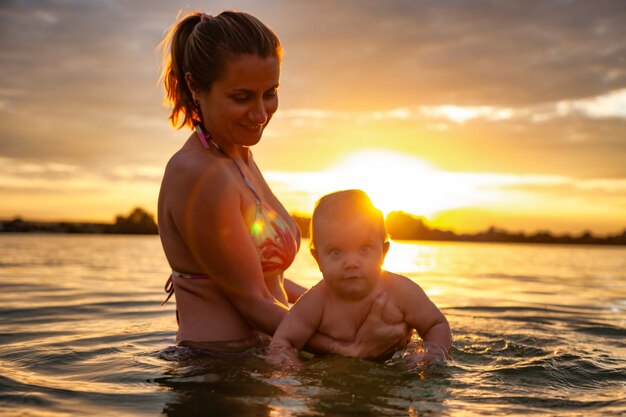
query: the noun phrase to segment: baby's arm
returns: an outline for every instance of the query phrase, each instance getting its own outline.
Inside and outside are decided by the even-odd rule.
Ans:
[[[297,354],[315,333],[321,321],[322,316],[324,299],[319,286],[315,286],[301,296],[283,319],[273,336],[268,351],[273,362],[281,362],[285,359],[292,362],[296,359]]]
[[[391,287],[393,288],[390,292],[393,294],[394,300],[402,310],[406,322],[410,327],[415,328],[424,342],[424,354],[422,360],[427,361],[446,358],[452,342],[450,327],[446,318],[425,293],[421,287],[406,277],[392,274],[393,278]]]

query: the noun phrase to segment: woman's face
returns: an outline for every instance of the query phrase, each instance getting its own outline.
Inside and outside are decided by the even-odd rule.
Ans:
[[[278,57],[263,58],[255,55],[246,54],[233,57],[227,63],[224,76],[214,82],[209,91],[196,95],[199,100],[205,128],[210,134],[214,141],[223,147],[242,146],[252,146],[259,142],[264,129],[277,109],[278,105],[278,97],[277,92],[279,84],[280,64]]]

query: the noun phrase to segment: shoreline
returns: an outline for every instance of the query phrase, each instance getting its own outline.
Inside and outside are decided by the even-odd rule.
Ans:
[[[452,242],[479,243],[508,243],[563,245],[616,246],[626,246],[626,230],[621,234],[599,237],[587,232],[579,236],[561,235],[554,235],[548,232],[538,232],[533,234],[513,233],[492,227],[485,231],[473,234],[459,234],[452,232],[429,228],[418,218],[406,218],[400,224],[388,221],[389,234],[391,239],[395,241]],[[0,220],[0,234],[76,234],[89,235],[158,235],[158,229],[156,224],[148,224],[141,228],[136,224],[130,224],[125,226],[119,222],[115,223],[63,222],[40,222],[23,220],[18,218],[13,220]],[[302,232],[302,237],[307,237],[310,219],[298,216],[293,216]]]

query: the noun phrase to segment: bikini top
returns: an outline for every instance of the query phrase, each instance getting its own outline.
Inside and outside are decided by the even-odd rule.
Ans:
[[[204,148],[207,149],[211,146],[215,147],[220,153],[230,159],[234,164],[246,185],[255,197],[256,203],[256,212],[255,219],[250,229],[250,235],[258,251],[263,273],[281,273],[287,269],[293,261],[299,248],[300,240],[299,232],[295,235],[287,224],[268,204],[264,203],[251,183],[235,160],[229,157],[227,153],[216,143],[211,139],[209,134],[204,132],[200,125],[196,125],[196,132]]]
[[[232,161],[240,174],[245,184],[254,195],[256,202],[256,212],[255,219],[250,229],[250,235],[257,249],[262,268],[263,274],[274,273],[278,274],[285,271],[292,263],[298,250],[300,242],[299,230],[295,236],[287,224],[270,206],[263,202],[251,183],[236,162],[216,143],[211,139],[209,134],[204,132],[200,125],[196,125],[196,132],[204,148],[208,149],[211,144],[223,155]],[[210,276],[201,274],[189,274],[173,270],[166,283],[164,289],[168,295],[161,305],[166,303],[174,293],[173,278],[200,279],[210,279]]]

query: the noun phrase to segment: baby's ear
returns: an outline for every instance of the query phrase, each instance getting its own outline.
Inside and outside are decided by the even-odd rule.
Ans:
[[[383,260],[386,255],[388,251],[390,246],[390,242],[389,241],[385,241],[383,244]]]
[[[310,251],[311,254],[314,258],[315,259],[319,269],[321,273],[321,267],[319,259],[317,250],[313,248],[311,248]]]

